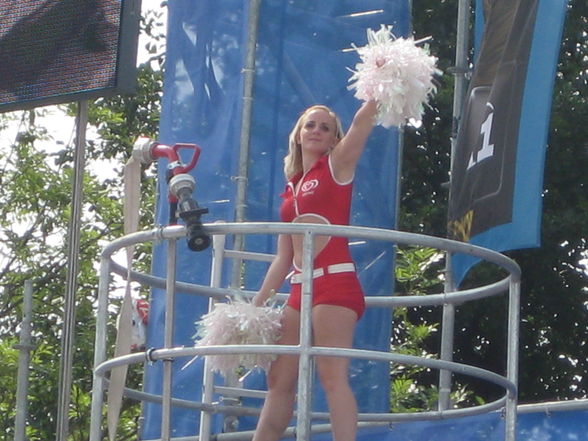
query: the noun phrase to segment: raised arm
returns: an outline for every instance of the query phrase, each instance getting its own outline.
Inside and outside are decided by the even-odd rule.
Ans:
[[[335,147],[331,153],[331,162],[333,169],[334,177],[340,182],[346,182],[353,178],[356,166],[359,159],[364,150],[368,138],[375,124],[375,118],[377,111],[377,104],[374,100],[363,103],[356,113],[350,126],[346,134],[343,138]]]
[[[268,270],[259,292],[253,298],[252,303],[257,306],[263,306],[270,296],[273,290],[278,290],[284,281],[292,265],[293,255],[293,249],[291,236],[286,234],[280,234],[278,238],[277,253]]]

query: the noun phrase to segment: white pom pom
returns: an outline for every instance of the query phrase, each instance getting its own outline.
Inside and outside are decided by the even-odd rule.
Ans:
[[[437,58],[429,54],[427,45],[422,48],[416,45],[423,40],[415,42],[414,39],[395,38],[391,31],[392,27],[382,25],[379,31],[367,30],[368,44],[360,48],[354,47],[360,56],[361,62],[357,64],[352,76],[349,81],[353,83],[348,88],[356,90],[355,97],[364,101],[375,100],[378,105],[377,123],[385,127],[396,126],[401,126],[411,119],[420,122],[424,108],[429,98],[436,90],[432,80],[433,75],[442,73],[436,66]]]
[[[242,300],[236,300],[225,303],[217,303],[210,312],[202,316],[200,320],[196,322],[197,332],[195,336],[197,340],[195,346],[263,344],[275,344],[280,336],[281,322],[281,309],[273,307],[257,307],[250,303]],[[218,372],[225,376],[230,373],[234,373],[237,369],[242,368],[249,370],[256,368],[260,368],[267,371],[276,356],[269,354],[237,354],[233,355],[208,355],[210,370]]]

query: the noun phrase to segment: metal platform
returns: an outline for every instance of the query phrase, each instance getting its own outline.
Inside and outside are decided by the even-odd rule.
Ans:
[[[90,441],[101,441],[104,392],[108,385],[106,374],[116,366],[145,363],[147,354],[150,361],[164,363],[163,395],[159,396],[132,390],[124,391],[128,398],[162,403],[162,440],[170,440],[170,413],[173,406],[190,408],[201,413],[199,440],[245,440],[251,438],[252,431],[211,434],[211,415],[222,414],[228,417],[259,414],[258,408],[212,402],[213,394],[228,397],[253,395],[262,396],[264,392],[215,386],[212,375],[205,372],[202,386],[204,390],[202,401],[197,403],[171,397],[171,362],[178,357],[215,354],[248,353],[298,354],[300,358],[296,426],[289,429],[288,434],[299,440],[328,439],[329,425],[323,423],[327,415],[311,411],[310,407],[312,386],[311,365],[317,355],[358,358],[380,362],[423,366],[440,372],[441,376],[453,373],[478,378],[500,386],[505,392],[499,399],[483,405],[457,409],[440,406],[439,410],[414,413],[359,413],[361,439],[394,439],[399,433],[443,421],[473,418],[498,418],[502,439],[512,441],[516,440],[517,404],[517,383],[520,270],[515,262],[499,253],[456,241],[397,231],[363,227],[273,223],[216,223],[203,226],[214,239],[213,261],[210,287],[175,281],[177,241],[186,238],[184,226],[160,228],[128,235],[107,245],[102,253],[96,331],[96,346]],[[463,253],[477,257],[505,269],[507,276],[493,283],[473,289],[422,296],[391,296],[366,297],[367,308],[382,308],[436,306],[444,308],[492,296],[508,294],[507,376],[451,361],[451,355],[445,359],[432,359],[386,352],[352,349],[320,348],[312,346],[310,317],[312,285],[310,276],[303,278],[303,291],[301,337],[299,346],[248,345],[239,346],[173,347],[169,346],[106,360],[106,333],[110,280],[114,273],[126,278],[129,271],[113,261],[112,256],[124,247],[145,242],[166,241],[168,248],[166,279],[131,271],[130,278],[142,285],[166,289],[166,304],[173,310],[175,291],[219,300],[234,296],[235,290],[220,287],[220,274],[224,260],[230,258],[271,261],[271,256],[256,253],[238,252],[225,249],[226,235],[277,234],[283,233],[304,235],[303,274],[310,274],[314,238],[319,235],[341,236],[370,241],[383,241],[397,244],[430,247],[450,253]],[[443,332],[440,353],[447,353],[443,348],[452,347],[453,335]],[[171,342],[173,319],[165,325],[166,342]],[[252,297],[254,292],[240,291],[241,296]],[[410,436],[399,439],[430,439]]]

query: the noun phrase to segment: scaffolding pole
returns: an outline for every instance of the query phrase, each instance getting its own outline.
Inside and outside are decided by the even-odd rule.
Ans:
[[[236,178],[237,184],[236,196],[235,219],[236,223],[245,221],[246,205],[246,194],[248,181],[250,140],[251,132],[252,109],[253,99],[253,92],[255,73],[256,51],[261,0],[249,0],[248,27],[248,37],[246,50],[245,65],[242,72],[244,76],[243,97],[243,105],[241,119],[240,145],[238,174]],[[240,283],[242,260],[236,258],[233,265],[232,279],[231,284],[234,288],[239,288]],[[234,249],[240,251],[244,249],[244,239],[242,235],[235,235]]]
[[[74,150],[74,174],[72,182],[72,208],[68,231],[68,270],[66,278],[65,304],[64,308],[61,352],[56,440],[61,441],[67,441],[69,430],[69,412],[73,359],[75,327],[75,302],[77,287],[81,225],[83,189],[83,179],[85,164],[85,154],[86,132],[88,117],[88,101],[79,101],[78,106],[78,112],[76,122],[76,144]]]
[[[28,409],[28,397],[30,353],[34,347],[31,343],[32,302],[33,292],[33,284],[31,280],[26,280],[24,286],[23,309],[23,315],[20,334],[19,344],[14,346],[19,352],[19,360],[17,378],[16,412],[15,421],[15,441],[26,441],[26,425]]]
[[[452,71],[455,78],[454,89],[450,168],[452,172],[458,130],[464,99],[467,89],[467,75],[469,71],[468,63],[469,37],[468,33],[470,18],[470,0],[459,0],[458,8],[455,65]],[[453,357],[453,341],[455,318],[455,304],[446,304],[443,308],[441,345],[441,360],[452,361]],[[439,377],[439,398],[438,407],[439,411],[446,410],[450,407],[451,379],[451,371],[441,370]],[[452,275],[451,259],[452,253],[446,253],[445,292],[452,292],[456,289]]]

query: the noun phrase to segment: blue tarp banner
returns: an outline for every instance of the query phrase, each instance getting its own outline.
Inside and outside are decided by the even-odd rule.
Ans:
[[[309,105],[320,103],[333,107],[347,127],[360,104],[347,89],[350,71],[358,61],[357,53],[348,50],[352,44],[365,45],[367,28],[378,29],[381,24],[391,24],[398,37],[408,33],[410,14],[408,0],[300,0],[294,1],[264,0],[261,4],[257,50],[247,197],[246,221],[278,221],[279,195],[286,184],[282,171],[289,132],[300,113]],[[166,144],[195,143],[203,147],[199,162],[193,173],[197,184],[194,196],[200,205],[211,210],[202,221],[234,220],[237,170],[243,88],[242,77],[247,36],[248,0],[176,0],[169,3],[167,52],[162,115],[159,141]],[[396,215],[399,144],[397,131],[376,128],[357,170],[352,215],[352,225],[394,228]],[[390,295],[393,290],[393,249],[391,244],[354,242],[351,247],[366,295]],[[351,369],[352,383],[361,412],[386,412],[389,407],[389,367],[387,363],[354,361]],[[355,347],[389,351],[392,317],[388,309],[368,309],[357,327]],[[176,303],[174,346],[193,345],[194,323],[207,310],[207,300],[179,293]],[[177,360],[173,365],[173,397],[200,401],[202,385],[202,359],[182,369],[188,360]],[[188,251],[184,241],[179,241],[178,280],[208,285],[211,257],[210,250],[198,253]],[[165,292],[155,289],[152,294],[147,347],[162,347],[165,306]],[[198,411],[176,408],[172,414],[172,437],[195,435],[199,425]],[[161,405],[145,403],[142,439],[160,438]],[[166,164],[161,163],[158,183],[157,222],[165,225],[169,216],[165,170]],[[148,392],[160,394],[163,368],[160,362],[147,366],[144,389]],[[275,238],[261,235],[246,240],[246,250],[275,253]],[[267,266],[248,265],[245,274],[245,289],[258,289]],[[165,277],[166,245],[155,247],[152,273]],[[264,388],[263,374],[248,376],[246,387]],[[325,401],[321,391],[316,389],[314,409],[325,409]],[[254,419],[242,418],[239,424],[241,430],[254,427]],[[220,416],[213,426],[216,432],[221,430]]]
[[[358,437],[359,441],[499,441],[505,441],[505,427],[503,415],[494,412],[475,416],[456,418],[447,418],[440,421],[419,421],[393,424],[391,428],[381,429],[375,429]],[[588,420],[586,411],[555,411],[557,404],[548,410],[542,412],[522,413],[518,415],[517,420],[516,441],[540,441],[584,440],[588,431]],[[325,436],[314,441],[330,441],[331,437]]]
[[[477,11],[484,11],[485,27],[459,130],[453,162],[448,217],[449,237],[499,251],[539,246],[544,161],[553,85],[567,3],[566,0],[490,0],[478,5]],[[458,285],[467,271],[477,260],[457,254],[453,260],[454,279]]]

